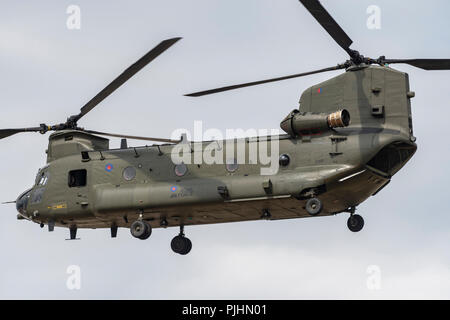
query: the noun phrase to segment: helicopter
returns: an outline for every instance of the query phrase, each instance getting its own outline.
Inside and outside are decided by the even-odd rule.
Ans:
[[[78,122],[106,98],[134,75],[182,38],[173,38],[164,40],[128,68],[81,108],[79,113],[68,117],[65,122],[53,125],[41,124],[36,127],[0,130],[0,139],[24,132],[50,133],[46,165],[38,171],[34,184],[16,198],[17,218],[29,220],[53,231],[55,226],[69,229],[70,240],[76,240],[78,228],[110,228],[112,238],[117,237],[118,228],[129,228],[132,236],[141,240],[149,239],[154,228],[179,227],[179,233],[171,240],[171,248],[176,254],[186,255],[192,250],[192,243],[184,232],[185,226],[266,219],[275,220],[334,215],[348,212],[347,226],[351,232],[360,232],[365,224],[362,216],[355,213],[358,205],[385,188],[394,176],[411,158],[417,150],[416,138],[413,134],[411,100],[416,94],[410,90],[408,74],[391,68],[391,64],[402,63],[426,70],[450,70],[450,59],[388,59],[384,55],[374,60],[349,47],[354,43],[318,0],[299,0],[302,4],[333,39],[350,56],[346,62],[312,71],[191,93],[185,96],[196,97],[330,71],[345,70],[342,74],[307,88],[301,95],[298,109],[293,110],[279,123],[284,134],[218,141],[189,141],[184,134],[179,140],[102,132],[79,127]],[[276,156],[276,170],[263,174],[266,163],[255,161],[238,161],[235,151],[240,150],[246,160],[262,146]],[[211,152],[219,161],[208,163],[195,161],[196,156],[209,152],[212,145],[217,147]],[[161,143],[148,146],[128,147],[127,138]],[[109,149],[109,139],[104,137],[122,138],[120,148]],[[180,161],[180,150],[184,155]]]

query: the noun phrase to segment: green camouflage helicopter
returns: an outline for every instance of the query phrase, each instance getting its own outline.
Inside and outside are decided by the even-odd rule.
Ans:
[[[403,63],[427,70],[450,70],[450,59],[388,59],[382,56],[377,59],[367,58],[349,47],[353,42],[317,0],[299,0],[330,35],[351,57],[344,63],[319,70],[188,94],[193,97],[329,71],[343,69],[344,73],[306,89],[301,95],[299,108],[289,113],[280,123],[286,134],[217,141],[192,142],[183,137],[179,140],[131,136],[94,131],[78,127],[78,121],[131,77],[181,38],[173,38],[162,42],[131,66],[86,104],[77,115],[70,116],[65,123],[49,126],[42,123],[39,127],[0,130],[0,139],[22,132],[54,132],[50,135],[47,153],[47,165],[39,170],[33,187],[21,194],[15,201],[19,219],[26,219],[48,227],[51,232],[55,226],[70,228],[70,239],[76,239],[77,228],[111,228],[111,237],[116,237],[118,227],[130,228],[132,236],[142,240],[150,237],[153,228],[179,226],[181,231],[171,242],[172,251],[183,255],[190,252],[193,243],[184,235],[184,226],[191,225],[245,221],[261,219],[272,220],[332,215],[345,212],[351,214],[346,225],[354,233],[363,229],[364,219],[354,211],[358,205],[384,188],[413,155],[417,148],[413,131],[410,99],[414,97],[414,92],[410,91],[408,74],[392,69],[388,65],[394,63]],[[240,150],[245,159],[251,158],[255,150],[264,147],[276,155],[276,170],[268,174],[261,174],[266,164],[256,161],[237,161],[235,150]],[[220,161],[209,163],[195,161],[196,155],[205,153],[215,143],[218,147],[212,152]],[[126,138],[155,141],[163,144],[128,148]],[[122,137],[120,149],[109,149],[109,140],[100,136]],[[174,161],[174,155],[179,155],[181,150],[185,151],[183,161]]]

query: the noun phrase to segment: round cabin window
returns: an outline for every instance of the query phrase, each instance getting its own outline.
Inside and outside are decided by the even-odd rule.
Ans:
[[[176,175],[180,177],[185,175],[187,172],[187,166],[183,163],[175,165],[175,170],[174,170]]]
[[[235,159],[228,159],[226,165],[226,167],[227,171],[231,173],[236,171],[238,168],[237,160]]]
[[[136,169],[134,167],[130,166],[128,167],[126,167],[123,172],[123,177],[126,181],[130,181],[134,179],[136,175]]]

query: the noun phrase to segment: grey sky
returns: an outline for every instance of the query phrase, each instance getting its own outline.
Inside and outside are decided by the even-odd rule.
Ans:
[[[52,234],[27,221],[17,221],[14,205],[2,205],[0,213],[0,242],[2,246],[0,269],[0,298],[125,298],[152,299],[171,298],[276,298],[450,298],[449,165],[448,117],[450,96],[450,71],[429,72],[398,64],[397,69],[410,73],[411,90],[417,91],[412,101],[414,126],[418,147],[416,155],[382,192],[361,205],[358,210],[367,223],[361,233],[353,234],[346,227],[347,215],[284,221],[263,221],[192,227],[186,231],[194,246],[188,257],[174,254],[168,245],[178,229],[156,230],[148,241],[139,241],[131,237],[128,230],[121,228],[117,239],[109,239],[109,230],[79,230],[80,241],[64,241],[69,231],[57,228]],[[334,65],[345,60],[347,56],[296,0],[160,1],[0,1],[0,127],[4,128],[63,122],[68,115],[77,113],[79,108],[123,70],[162,40],[181,35],[181,40],[106,100],[80,122],[81,126],[95,130],[153,136],[169,137],[178,127],[192,129],[194,120],[203,120],[205,128],[278,128],[280,120],[295,107],[302,91],[308,87],[338,74],[333,72],[194,99],[183,97],[184,93],[225,85],[291,74]],[[446,1],[410,1],[322,0],[323,4],[354,41],[353,48],[375,58],[382,54],[390,58],[450,58],[450,3]],[[24,134],[1,140],[0,201],[13,200],[33,182],[38,168],[44,165],[47,136]],[[72,264],[81,266],[81,290],[70,291],[66,287],[66,268]],[[81,30],[68,30],[66,9],[71,3],[81,7]],[[366,8],[373,3],[381,8],[381,30],[368,30]],[[372,264],[381,268],[381,291],[367,290],[367,269]],[[111,145],[117,147],[120,140],[112,138]],[[142,142],[130,141],[133,146]]]

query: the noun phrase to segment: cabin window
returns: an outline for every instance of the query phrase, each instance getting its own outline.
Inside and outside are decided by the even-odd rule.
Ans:
[[[86,186],[87,180],[87,172],[85,169],[81,169],[79,170],[73,170],[69,172],[68,181],[69,188],[70,187],[81,187]]]
[[[123,172],[123,177],[126,181],[130,181],[134,179],[136,175],[136,169],[134,167],[130,166],[128,167],[126,167]]]
[[[180,177],[185,175],[187,172],[187,166],[183,163],[175,165],[175,169],[174,170],[176,175]]]
[[[239,167],[236,159],[234,158],[232,159],[227,159],[226,164],[226,170],[231,173],[235,172],[238,168]]]

